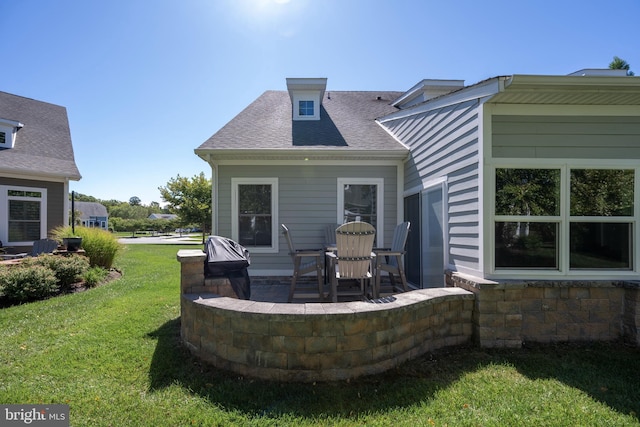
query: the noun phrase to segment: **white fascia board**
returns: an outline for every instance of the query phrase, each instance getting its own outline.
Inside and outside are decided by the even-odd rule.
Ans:
[[[49,174],[45,173],[37,174],[25,174],[22,170],[16,169],[4,168],[0,168],[0,176],[4,178],[8,178],[29,180],[42,181],[55,182],[78,181],[82,178],[80,175],[76,176],[71,176],[56,174]]]
[[[304,150],[264,149],[254,149],[248,150],[245,149],[241,150],[196,150],[196,154],[204,160],[210,163],[212,162],[229,164],[228,161],[248,163],[250,161],[265,164],[269,164],[280,161],[295,162],[340,161],[351,162],[352,165],[354,161],[359,162],[369,160],[392,162],[399,160],[404,160],[409,154],[409,150],[331,150],[327,149],[315,150]]]
[[[15,128],[20,128],[25,127],[23,126],[25,125],[18,121],[8,119],[0,118],[0,125],[6,125]]]
[[[294,102],[294,93],[302,91],[311,91],[319,93],[320,103],[321,104],[324,97],[325,89],[326,91],[327,78],[286,78],[287,89],[289,93],[292,103]]]
[[[507,77],[496,77],[468,87],[459,90],[451,94],[445,95],[415,106],[382,117],[377,120],[381,123],[389,121],[409,117],[418,114],[465,102],[471,100],[489,97],[499,93],[503,86],[503,82]]]
[[[429,86],[439,87],[446,86],[456,87],[460,89],[464,88],[464,80],[454,80],[450,79],[446,80],[442,79],[423,79],[415,85],[394,101],[390,104],[393,106],[397,106],[411,100],[424,93],[425,89]]]
[[[591,87],[603,87],[612,88],[616,87],[625,88],[640,88],[640,78],[629,76],[559,76],[537,75],[513,75],[505,84],[505,90],[513,90],[539,87],[570,88],[582,87],[586,88]]]

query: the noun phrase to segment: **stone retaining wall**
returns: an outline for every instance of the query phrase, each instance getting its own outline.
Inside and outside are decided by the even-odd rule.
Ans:
[[[193,354],[215,366],[249,376],[282,381],[340,380],[384,371],[430,351],[473,341],[481,347],[520,347],[527,341],[546,343],[580,341],[611,341],[623,339],[640,347],[640,283],[632,281],[548,281],[532,282],[516,281],[494,282],[452,272],[446,274],[447,288],[418,290],[395,295],[378,303],[363,302],[288,304],[237,300],[227,281],[204,279],[204,252],[197,250],[182,250],[177,254],[181,265],[181,337]]]
[[[181,300],[181,337],[192,353],[214,366],[248,376],[279,381],[334,381],[382,372],[432,350],[471,343],[473,294],[458,288],[440,288],[403,293],[379,303],[366,302],[293,304],[258,302],[221,297],[211,294],[183,294]]]
[[[635,345],[640,345],[640,294],[638,282],[624,281],[511,281],[497,282],[484,280],[458,273],[447,272],[447,286],[456,286],[472,292],[476,295],[473,316],[475,342],[482,347],[520,347],[527,341],[543,343],[587,341],[613,341],[623,339]]]

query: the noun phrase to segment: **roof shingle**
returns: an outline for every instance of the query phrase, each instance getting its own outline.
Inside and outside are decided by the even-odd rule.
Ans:
[[[66,109],[65,107],[6,93],[0,91],[0,118],[10,119],[21,122],[25,126],[17,132],[16,144],[12,149],[0,149],[0,172],[20,173],[63,177],[78,181],[81,177],[75,161]]]
[[[246,108],[200,146],[197,150],[227,150],[260,149],[289,150],[293,149],[310,150],[364,150],[407,151],[404,147],[391,137],[374,119],[398,110],[389,104],[403,92],[343,91],[326,91],[321,108],[319,121],[293,121],[291,101],[287,91],[266,91]]]

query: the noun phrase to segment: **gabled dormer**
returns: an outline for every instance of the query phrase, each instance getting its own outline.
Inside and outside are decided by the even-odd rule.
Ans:
[[[12,120],[0,118],[0,149],[4,149],[13,148],[15,144],[18,130],[24,126],[22,123]]]
[[[424,79],[406,92],[399,98],[392,103],[392,105],[401,109],[407,108],[454,91],[464,87],[464,80],[451,80],[429,79]]]
[[[320,109],[326,88],[327,78],[286,78],[287,86],[292,105],[292,120],[320,120]]]

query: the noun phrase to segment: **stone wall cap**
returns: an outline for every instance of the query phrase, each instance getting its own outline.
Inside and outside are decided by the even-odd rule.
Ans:
[[[474,294],[461,288],[452,287],[448,288],[441,288],[421,289],[402,293],[376,300],[330,303],[326,302],[312,303],[279,303],[255,301],[229,298],[213,294],[185,294],[182,298],[204,305],[224,310],[241,312],[251,314],[261,314],[268,313],[272,314],[298,316],[352,315],[358,313],[376,313],[381,316],[387,311],[422,303],[430,304],[440,300],[453,298],[474,299]]]
[[[203,250],[187,249],[180,249],[177,254],[177,260],[180,262],[192,263],[205,261],[206,255]]]

